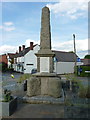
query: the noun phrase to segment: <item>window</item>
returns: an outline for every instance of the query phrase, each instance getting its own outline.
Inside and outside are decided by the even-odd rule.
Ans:
[[[28,65],[34,65],[32,64],[25,64]]]

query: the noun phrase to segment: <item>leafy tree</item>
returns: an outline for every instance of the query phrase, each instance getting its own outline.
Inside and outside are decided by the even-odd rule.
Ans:
[[[87,55],[83,58],[86,59],[90,59],[90,55]]]

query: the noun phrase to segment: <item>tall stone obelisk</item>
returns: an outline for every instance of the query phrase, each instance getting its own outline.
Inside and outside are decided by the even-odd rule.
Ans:
[[[28,81],[27,90],[27,94],[29,97],[41,95],[39,96],[51,96],[57,98],[61,97],[61,82],[60,77],[57,76],[57,74],[53,73],[53,58],[55,54],[51,51],[51,39],[50,22],[50,12],[48,7],[44,7],[42,10],[41,26],[40,43],[40,50],[35,54],[37,57],[37,65],[38,71],[37,73],[32,75]]]
[[[37,65],[38,71],[39,72],[41,72],[39,73],[44,72],[52,73],[53,71],[53,58],[55,54],[51,51],[51,38],[50,23],[50,13],[49,8],[45,6],[42,10],[41,24],[41,28],[40,41],[40,49],[36,55],[37,57],[37,61],[38,65],[37,63],[38,67]]]
[[[41,23],[41,29],[40,42],[40,49],[51,49],[51,37],[50,24],[50,12],[48,7],[44,7],[42,10],[42,14]]]

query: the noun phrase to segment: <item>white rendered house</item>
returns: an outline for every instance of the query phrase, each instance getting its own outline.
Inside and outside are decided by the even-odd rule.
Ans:
[[[35,68],[36,70],[37,68],[37,58],[35,54],[36,53],[37,53],[40,48],[39,45],[35,45],[33,48],[33,50],[30,50],[26,55],[25,53],[24,60],[24,73],[31,73],[31,70]]]
[[[25,48],[25,45],[22,46],[22,50],[21,51],[21,46],[19,46],[19,53],[14,56],[14,64],[13,65],[14,71],[25,73],[31,73],[31,71],[33,68],[37,68],[37,56],[36,58],[35,53],[37,53],[40,48],[38,44],[34,45],[33,46],[33,42],[30,42],[30,47]]]

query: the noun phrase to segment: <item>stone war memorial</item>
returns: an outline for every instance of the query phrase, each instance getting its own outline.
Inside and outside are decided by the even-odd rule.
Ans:
[[[27,95],[24,97],[23,98],[24,101],[31,103],[52,103],[56,101],[60,103],[60,102],[62,98],[62,97],[61,80],[59,76],[55,73],[53,71],[54,66],[53,61],[54,56],[55,56],[54,52],[52,52],[51,47],[51,39],[50,22],[50,13],[49,8],[45,6],[46,7],[42,8],[41,26],[40,41],[40,50],[35,54],[37,57],[37,73],[33,74],[30,78],[27,83]]]

